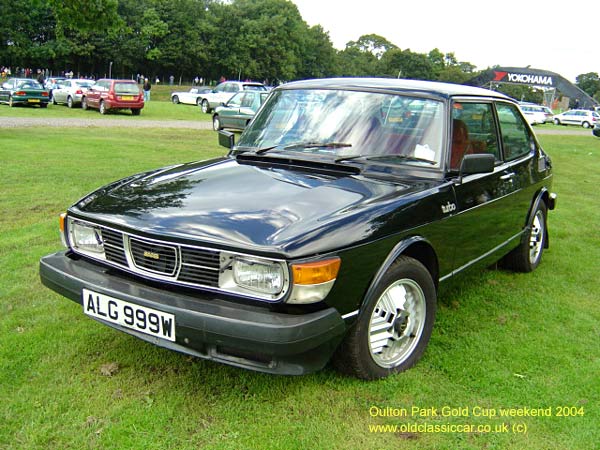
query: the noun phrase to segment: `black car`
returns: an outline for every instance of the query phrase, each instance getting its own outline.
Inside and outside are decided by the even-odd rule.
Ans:
[[[61,217],[61,235],[68,249],[41,259],[40,274],[44,284],[81,305],[85,314],[105,324],[155,344],[195,356],[250,369],[279,374],[300,374],[321,369],[332,357],[339,369],[366,379],[380,378],[409,368],[422,356],[433,330],[438,285],[469,268],[487,266],[496,261],[515,270],[529,273],[537,267],[548,244],[547,212],[555,207],[556,196],[551,192],[552,165],[514,101],[500,93],[460,85],[388,79],[325,79],[290,83],[276,88],[234,146],[232,133],[220,131],[220,140],[231,148],[227,157],[180,165],[135,175],[108,185],[82,198]]]

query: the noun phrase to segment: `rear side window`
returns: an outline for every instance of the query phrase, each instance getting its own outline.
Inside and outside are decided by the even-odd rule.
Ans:
[[[525,155],[535,149],[535,141],[526,123],[515,105],[504,103],[496,103],[503,144],[504,154],[504,160],[511,160]]]

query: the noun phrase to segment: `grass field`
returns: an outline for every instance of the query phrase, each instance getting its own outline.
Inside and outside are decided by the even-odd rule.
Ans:
[[[280,377],[255,373],[188,357],[161,349],[101,325],[85,317],[79,307],[39,284],[38,258],[60,248],[56,216],[85,193],[109,181],[153,167],[223,155],[213,131],[119,129],[108,135],[104,129],[0,129],[2,176],[0,180],[0,392],[0,449],[256,449],[399,449],[598,449],[600,414],[600,307],[598,301],[600,262],[600,248],[598,188],[600,184],[600,140],[589,136],[541,136],[545,148],[553,156],[558,209],[550,213],[551,246],[536,273],[516,274],[493,270],[473,272],[445,286],[440,294],[438,315],[430,345],[421,362],[411,371],[377,382],[365,382],[340,375],[330,368],[304,377]],[[475,432],[455,433],[373,430],[371,426],[408,424],[490,426]],[[499,413],[501,408],[550,408],[553,417],[473,417],[477,407]],[[465,417],[420,417],[411,407],[436,408],[439,415],[445,405],[472,415]],[[410,417],[372,417],[373,407],[407,409]],[[573,407],[574,417],[556,417],[562,406]],[[9,108],[0,105],[0,116]]]

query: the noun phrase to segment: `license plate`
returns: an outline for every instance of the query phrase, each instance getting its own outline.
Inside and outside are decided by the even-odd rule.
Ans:
[[[175,342],[175,315],[150,308],[131,303],[86,289],[83,289],[83,309],[84,313],[90,316],[153,336]]]
[[[135,98],[132,96],[122,96],[121,99],[124,100],[132,100]]]
[[[38,103],[41,101],[38,99],[28,99],[28,102],[31,103]]]

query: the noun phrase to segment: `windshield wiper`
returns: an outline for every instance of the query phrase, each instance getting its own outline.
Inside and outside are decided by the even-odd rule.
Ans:
[[[344,157],[336,159],[335,163],[352,160],[362,159],[367,161],[386,160],[384,159],[396,160],[396,159],[404,161],[417,162],[421,162],[426,163],[434,166],[437,162],[426,159],[413,156],[405,155],[354,155],[352,156]]]
[[[343,148],[353,146],[349,143],[333,142],[322,143],[324,142],[301,142],[297,143],[291,144],[282,148],[285,150],[301,148],[308,148],[306,149],[315,148]]]
[[[272,146],[261,148],[255,151],[254,153],[257,155],[263,154],[278,147],[278,145],[273,145],[275,146]]]

